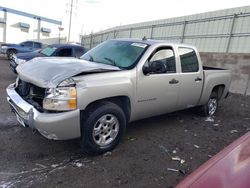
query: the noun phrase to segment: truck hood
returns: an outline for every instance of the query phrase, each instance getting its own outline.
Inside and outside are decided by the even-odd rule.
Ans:
[[[20,79],[33,84],[40,87],[47,88],[51,88],[55,87],[59,84],[66,79],[76,75],[83,74],[98,73],[112,71],[117,71],[121,70],[120,68],[110,65],[92,62],[87,61],[74,58],[57,58],[59,57],[42,58],[38,57],[18,66],[16,69]]]
[[[42,57],[46,56],[38,52],[41,50],[37,50],[33,52],[19,53],[17,53],[16,56],[17,58],[22,59],[28,61],[36,57]]]

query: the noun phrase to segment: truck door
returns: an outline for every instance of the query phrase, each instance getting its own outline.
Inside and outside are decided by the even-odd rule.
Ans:
[[[181,69],[180,78],[179,76],[180,86],[180,91],[178,103],[178,107],[179,109],[183,109],[191,107],[196,106],[200,98],[202,90],[203,84],[203,73],[202,66],[199,66],[199,61],[196,53],[194,49],[186,47],[179,47],[178,50],[179,58]]]
[[[156,66],[155,72],[154,70],[146,74],[144,71],[138,71],[137,82],[137,102],[136,100],[137,119],[166,113],[175,110],[177,105],[177,100],[179,92],[179,84],[176,71],[176,58],[174,52],[172,48],[168,46],[164,47],[161,47],[155,50],[144,64],[143,69],[148,67],[152,67]]]

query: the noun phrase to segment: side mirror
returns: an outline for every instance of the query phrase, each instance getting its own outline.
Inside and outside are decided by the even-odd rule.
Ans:
[[[163,62],[159,61],[152,61],[154,62],[149,62],[149,66],[143,66],[143,73],[146,75],[150,73],[158,74],[165,73],[167,72],[167,68],[165,64]]]
[[[151,67],[147,66],[143,66],[142,70],[144,75],[147,75],[152,72]]]

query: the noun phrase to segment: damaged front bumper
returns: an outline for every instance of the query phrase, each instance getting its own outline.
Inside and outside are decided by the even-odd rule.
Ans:
[[[34,107],[23,99],[15,90],[15,84],[10,84],[6,90],[7,92],[7,100],[15,114],[17,115],[17,120],[22,124],[28,126],[34,130],[38,130],[42,135],[49,139],[59,140],[63,140],[76,138],[80,137],[80,111],[79,109],[71,111],[66,112],[50,113],[46,113],[40,112]]]

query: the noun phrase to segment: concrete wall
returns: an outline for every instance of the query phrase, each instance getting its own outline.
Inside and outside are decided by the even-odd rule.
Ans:
[[[199,51],[206,52],[217,52],[224,53],[222,52],[235,53],[250,53],[250,6],[244,6],[246,7],[241,7],[222,10],[203,13],[178,17],[139,23],[116,27],[99,32],[88,35],[82,36],[81,40],[83,45],[87,48],[91,48],[108,39],[119,38],[143,38],[145,35],[147,38],[165,40],[173,42],[184,43],[195,45]]]
[[[201,53],[201,58],[202,60],[204,65],[218,67],[224,68],[233,70],[232,71],[232,80],[230,90],[230,92],[235,93],[239,93],[245,95],[250,95],[250,54],[236,54],[216,53]]]

